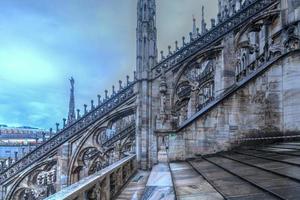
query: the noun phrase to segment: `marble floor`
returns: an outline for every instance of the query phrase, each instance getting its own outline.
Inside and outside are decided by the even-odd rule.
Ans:
[[[171,163],[170,166],[173,175],[173,179],[175,187],[177,198],[179,200],[222,200],[223,198],[216,190],[191,167],[188,163],[184,162],[179,162],[175,163]]]
[[[144,171],[138,171],[136,175],[132,178],[128,184],[121,193],[116,200],[137,200],[141,199],[144,192],[147,181],[150,174],[150,172]]]
[[[156,165],[154,165],[148,180],[142,200],[174,200],[175,198],[175,194],[172,182],[172,179],[168,164],[169,163],[160,163]]]
[[[158,158],[159,162],[158,164],[153,166],[151,173],[148,180],[142,200],[174,200],[175,198],[175,193],[172,181],[172,178],[170,170],[168,163],[167,154],[165,150],[163,150],[158,153]]]

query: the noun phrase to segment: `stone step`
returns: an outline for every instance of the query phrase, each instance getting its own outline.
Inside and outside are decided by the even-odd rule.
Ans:
[[[188,200],[186,199],[195,200],[202,200],[200,199],[207,200],[222,200],[223,198],[205,179],[201,176],[186,162],[177,162],[173,163],[170,163],[170,167],[172,172],[173,180],[175,187],[176,192],[176,196],[178,200]]]
[[[143,195],[144,191],[150,172],[146,171],[143,171],[139,170],[135,176],[133,176],[126,186],[124,188],[120,194],[116,199],[117,200],[138,200],[142,198],[142,193]]]

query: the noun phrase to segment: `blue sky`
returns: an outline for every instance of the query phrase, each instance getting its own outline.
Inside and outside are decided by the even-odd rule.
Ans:
[[[0,7],[0,124],[7,124],[13,126],[25,125],[43,128],[54,127],[55,122],[61,122],[63,117],[67,116],[69,95],[69,77],[73,76],[75,80],[75,89],[76,107],[82,109],[84,103],[89,104],[91,99],[96,99],[96,94],[102,94],[105,89],[111,90],[111,86],[118,83],[119,79],[125,80],[127,74],[131,75],[135,67],[135,37],[136,15],[136,0],[6,0],[0,0]],[[162,0],[157,2],[157,7],[158,48],[166,51],[168,44],[173,45],[175,40],[180,40],[183,35],[187,36],[192,27],[192,14],[196,17],[199,24],[201,13],[201,6],[205,5],[207,11],[206,15],[207,21],[216,15],[217,0]]]

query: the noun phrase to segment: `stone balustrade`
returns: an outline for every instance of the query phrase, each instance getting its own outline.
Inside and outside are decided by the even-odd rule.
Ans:
[[[155,66],[151,69],[154,73],[155,78],[161,76],[163,67],[166,72],[176,67],[181,66],[179,64],[183,62],[188,58],[195,54],[195,53],[200,51],[217,42],[230,32],[238,28],[247,21],[251,20],[251,17],[256,15],[265,9],[278,1],[279,0],[251,0],[241,6],[238,11],[237,11],[232,15],[225,18],[218,24],[212,28],[196,38],[192,40],[188,43],[183,42],[183,46],[171,54],[167,57],[162,56],[163,59]]]
[[[94,200],[101,199],[112,199],[120,192],[121,188],[125,185],[128,180],[137,170],[136,155],[130,155],[96,173],[85,178],[76,183],[69,186],[65,188],[53,195],[45,199],[46,200],[84,200],[88,199],[91,200],[96,199]]]
[[[52,151],[82,131],[83,131],[92,124],[94,123],[125,102],[136,95],[134,89],[135,82],[128,82],[127,86],[110,98],[108,99],[96,108],[87,113],[79,119],[65,127],[47,141],[40,145],[32,151],[16,162],[12,164],[10,168],[5,168],[0,171],[0,184],[1,184],[11,178],[18,173],[23,170],[30,166],[31,164],[35,163],[43,157],[47,156]]]

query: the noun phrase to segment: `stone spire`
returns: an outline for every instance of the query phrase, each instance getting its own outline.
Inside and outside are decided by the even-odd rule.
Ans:
[[[156,5],[155,0],[138,0],[137,11],[137,28],[136,32],[137,36],[137,71],[139,76],[142,71],[146,71],[152,67],[157,63],[157,41],[156,18]]]
[[[139,164],[141,168],[145,170],[151,168],[150,157],[149,135],[152,133],[149,128],[151,125],[151,119],[149,118],[149,114],[146,110],[151,110],[150,99],[151,94],[149,93],[150,89],[150,85],[149,81],[151,68],[156,65],[157,61],[157,41],[156,18],[156,5],[155,0],[138,0],[137,5],[137,27],[136,31],[137,51],[137,57],[136,66],[138,86],[137,109],[137,119],[136,123],[137,131],[136,135],[137,135],[136,143],[137,149],[137,159]]]
[[[69,110],[68,117],[68,123],[71,123],[75,121],[76,120],[75,109],[75,105],[74,90],[74,85],[75,81],[74,81],[73,77],[71,77],[70,82],[71,86],[70,93]]]
[[[204,6],[202,6],[202,15],[201,28],[201,32],[202,34],[206,33],[207,29],[206,26],[205,17],[205,13]]]
[[[197,28],[196,24],[196,20],[194,16],[193,17],[193,26],[192,35],[193,39],[197,38],[198,36]]]

